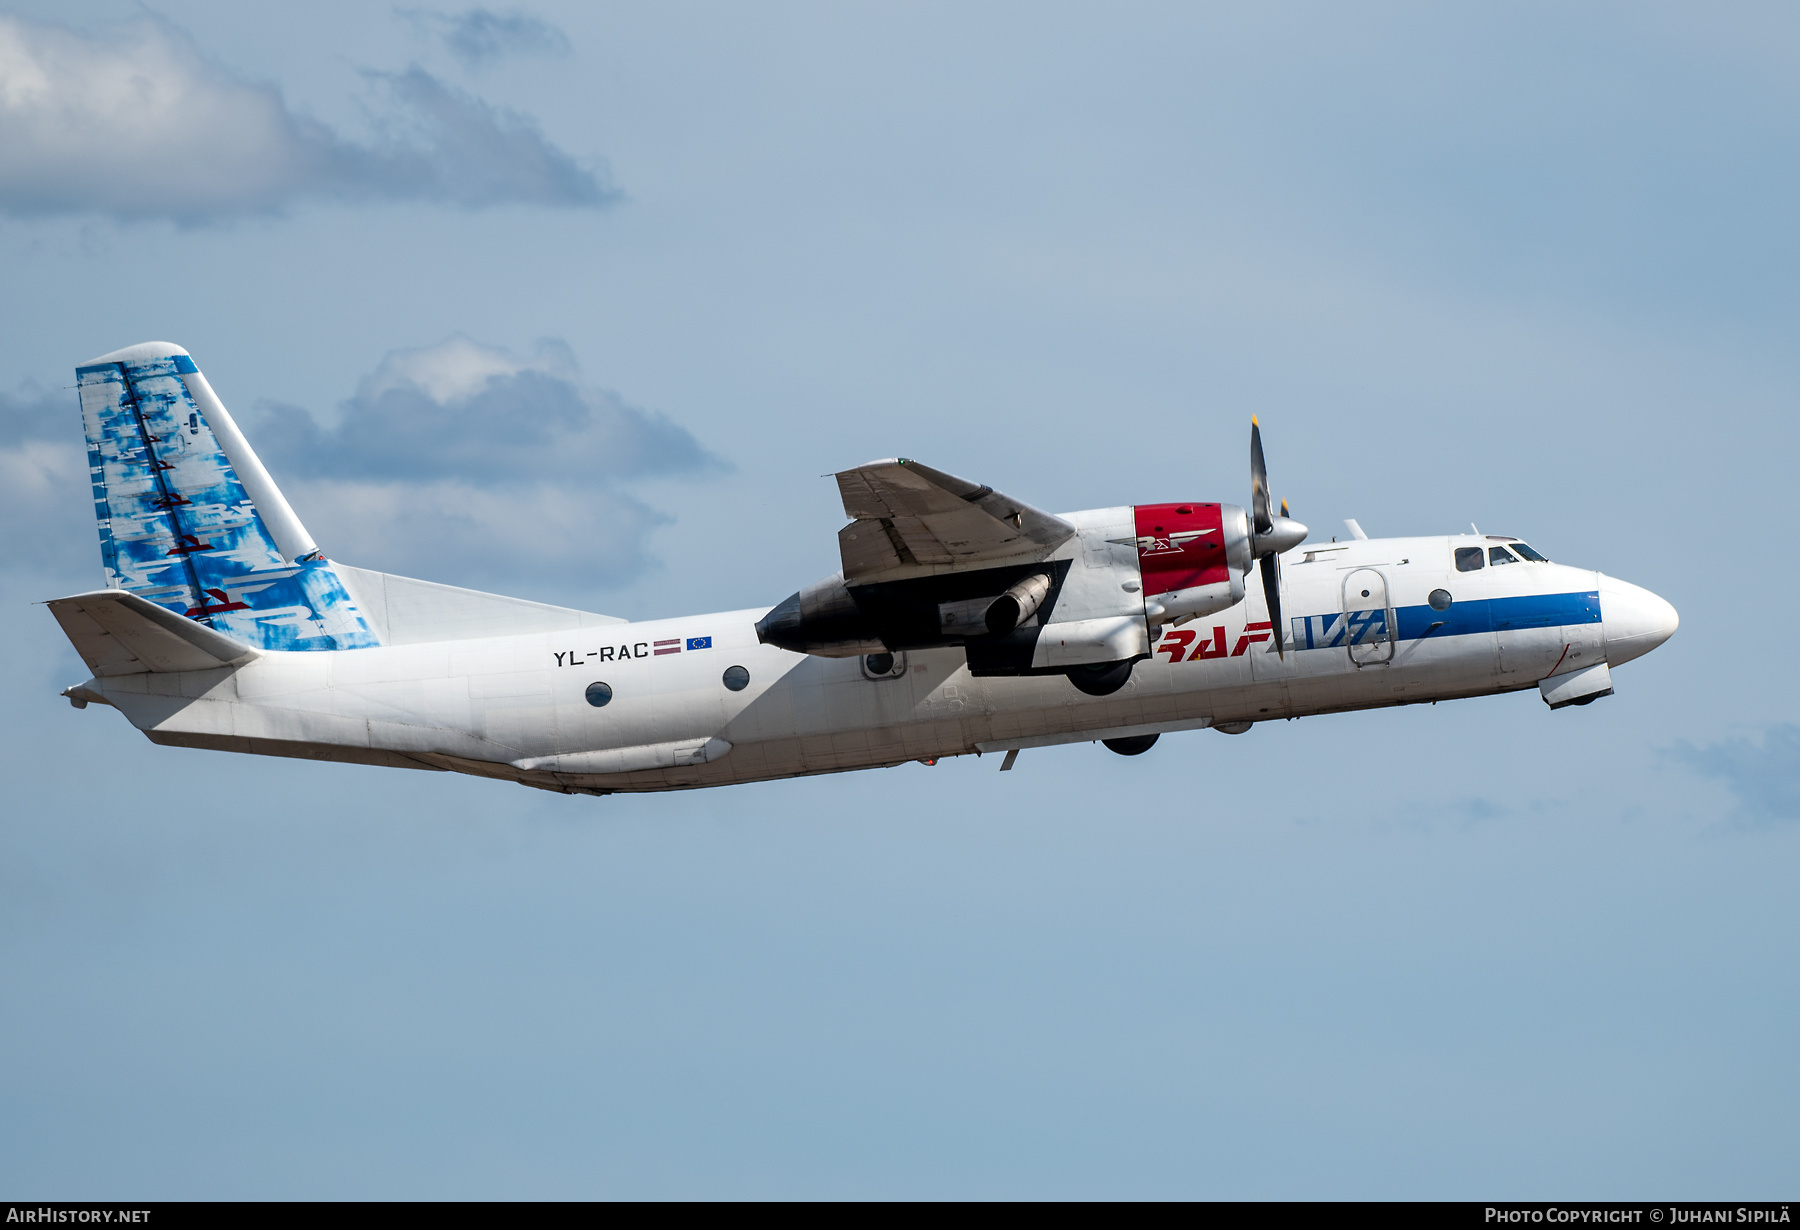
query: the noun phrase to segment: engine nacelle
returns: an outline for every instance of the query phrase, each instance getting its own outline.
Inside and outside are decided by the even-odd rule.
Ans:
[[[1192,502],[1136,506],[1073,516],[1090,525],[1102,514],[1106,544],[1136,547],[1135,552],[1084,548],[1075,540],[1038,562],[1007,564],[863,584],[848,585],[841,572],[812,583],[775,607],[756,626],[760,641],[796,652],[835,658],[963,645],[976,675],[1045,673],[1132,660],[1147,655],[1146,633],[1162,625],[1223,610],[1242,602],[1256,547],[1247,511],[1235,505]],[[1116,536],[1126,515],[1135,537]]]
[[[805,587],[776,606],[755,625],[760,641],[796,652],[828,657],[852,657],[881,652],[888,648],[877,634],[874,622],[863,614],[839,572]]]
[[[1147,621],[1154,626],[1225,610],[1244,599],[1246,575],[1254,563],[1250,520],[1244,508],[1233,505],[1195,502],[1134,506],[1139,562]]]

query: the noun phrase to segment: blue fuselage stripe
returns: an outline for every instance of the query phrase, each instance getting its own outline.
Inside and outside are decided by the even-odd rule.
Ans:
[[[1458,601],[1441,613],[1426,604],[1396,609],[1399,640],[1415,640],[1427,635],[1448,636],[1599,623],[1602,618],[1598,591]]]

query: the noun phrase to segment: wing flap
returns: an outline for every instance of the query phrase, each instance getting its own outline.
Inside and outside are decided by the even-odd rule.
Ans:
[[[103,590],[52,600],[47,604],[80,656],[97,677],[200,670],[239,665],[259,656],[258,651],[232,638],[123,590]]]
[[[836,474],[845,511],[854,521],[839,533],[845,580],[860,583],[881,575],[918,570],[936,571],[1024,557],[1039,558],[1074,535],[1076,527],[1060,518],[993,490],[902,457],[873,462]]]
[[[903,557],[904,542],[892,528],[878,520],[856,520],[838,532],[840,551],[845,578],[857,578],[896,570],[919,563],[908,549]]]

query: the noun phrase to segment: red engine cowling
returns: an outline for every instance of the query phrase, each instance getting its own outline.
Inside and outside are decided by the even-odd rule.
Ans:
[[[1244,599],[1244,579],[1252,561],[1250,525],[1246,510],[1236,505],[1194,502],[1134,506],[1138,556],[1146,611],[1152,626],[1227,609]]]

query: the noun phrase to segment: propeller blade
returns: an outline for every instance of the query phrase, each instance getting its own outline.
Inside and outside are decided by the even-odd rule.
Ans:
[[[1279,657],[1284,661],[1285,657],[1282,615],[1280,600],[1279,564],[1277,555],[1269,554],[1261,558],[1260,565],[1264,594]]]
[[[1258,420],[1253,414],[1252,424],[1251,453],[1252,501],[1253,530],[1257,535],[1266,534],[1273,526],[1271,502]]]

